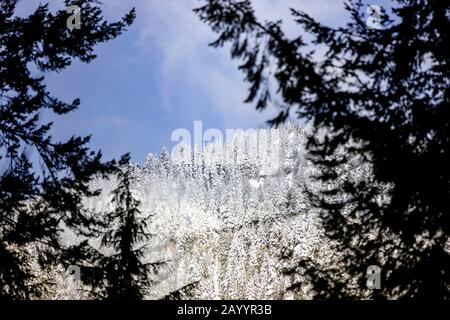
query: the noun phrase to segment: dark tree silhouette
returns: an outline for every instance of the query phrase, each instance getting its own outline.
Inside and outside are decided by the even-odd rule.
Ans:
[[[188,284],[174,291],[168,293],[168,294],[161,298],[161,300],[185,300],[191,298],[195,296],[194,293],[197,287],[199,281],[195,281]]]
[[[205,5],[195,10],[201,20],[209,24],[220,37],[211,45],[218,47],[230,42],[232,57],[244,61],[240,68],[251,85],[247,102],[255,101],[257,110],[265,108],[271,100],[280,99],[282,107],[278,116],[269,123],[277,125],[285,121],[293,111],[301,119],[312,120],[315,133],[324,128],[328,133],[324,140],[318,140],[316,134],[311,135],[308,144],[309,156],[322,173],[316,179],[332,188],[310,195],[320,211],[327,236],[332,240],[339,255],[332,266],[320,266],[309,260],[301,261],[297,270],[313,283],[317,297],[450,298],[449,214],[450,210],[450,109],[449,102],[450,50],[449,23],[450,2],[435,0],[395,0],[392,14],[382,11],[379,28],[374,29],[366,24],[365,7],[361,1],[347,2],[346,7],[352,18],[345,27],[329,28],[303,12],[291,9],[292,16],[305,33],[314,39],[308,43],[302,35],[289,39],[281,30],[281,22],[259,22],[248,0],[208,0]],[[373,175],[362,181],[352,181],[344,178],[348,171],[344,166],[357,156],[373,167]],[[383,268],[381,290],[366,291],[366,268],[375,264]],[[380,185],[391,185],[387,200],[379,201]],[[323,55],[313,55],[317,46],[326,49]],[[346,152],[336,156],[337,150],[343,146]],[[350,279],[356,280],[358,285],[352,288]],[[297,282],[293,288],[303,285]]]
[[[140,201],[133,196],[131,186],[133,179],[129,166],[130,159],[127,154],[119,162],[117,170],[117,185],[113,192],[112,203],[115,209],[106,215],[106,224],[108,228],[102,238],[103,251],[112,251],[112,254],[102,255],[97,264],[98,272],[94,281],[100,284],[101,296],[107,299],[134,300],[143,299],[153,282],[150,278],[164,262],[144,262],[144,250],[151,235],[148,231],[148,224],[150,216],[143,217],[139,209]]]
[[[30,244],[37,244],[39,262],[44,267],[60,259],[63,247],[60,241],[60,232],[64,226],[89,237],[97,223],[81,205],[81,199],[93,196],[99,192],[88,189],[92,178],[113,172],[115,162],[102,162],[100,152],[91,151],[87,146],[90,137],[73,137],[64,142],[56,141],[51,136],[52,123],[41,124],[39,117],[41,111],[47,110],[61,116],[74,110],[79,106],[79,100],[68,103],[58,100],[47,91],[43,76],[34,76],[33,71],[50,72],[59,72],[69,66],[76,58],[88,64],[95,58],[94,45],[116,38],[134,21],[134,11],[130,12],[117,22],[109,23],[103,19],[102,12],[96,1],[88,0],[65,1],[66,5],[78,5],[82,11],[82,29],[68,30],[67,21],[70,15],[65,10],[54,13],[49,11],[48,4],[39,6],[30,16],[23,18],[15,14],[16,0],[0,1],[0,174],[0,298],[13,299],[26,299],[38,295],[41,289],[39,279],[34,276],[30,266],[31,253],[24,249]],[[33,151],[35,160],[28,155]]]

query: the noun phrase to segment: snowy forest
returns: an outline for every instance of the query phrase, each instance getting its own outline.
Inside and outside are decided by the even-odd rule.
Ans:
[[[113,300],[360,299],[450,299],[450,36],[450,1],[398,0],[371,5],[362,0],[301,2],[289,5],[289,1],[220,0],[182,1],[133,0],[136,6],[123,2],[89,0],[37,1],[0,0],[0,300]],[[196,136],[198,120],[216,128]],[[231,58],[212,53],[225,48]],[[193,142],[186,127],[194,122]],[[169,136],[176,145],[170,150],[166,148]]]
[[[319,264],[333,263],[335,253],[329,240],[324,237],[317,211],[308,199],[307,192],[317,192],[319,188],[329,188],[316,182],[313,178],[317,171],[305,155],[305,144],[308,131],[293,123],[276,129],[240,130],[224,145],[212,142],[192,152],[188,146],[179,148],[171,155],[165,147],[159,155],[149,154],[144,164],[130,164],[133,195],[141,202],[140,209],[143,216],[150,217],[149,231],[152,235],[145,253],[144,261],[165,261],[160,271],[153,275],[153,283],[146,299],[160,299],[176,291],[183,299],[307,299],[312,297],[311,287],[303,286],[301,290],[295,290],[295,284],[304,281],[295,265],[301,258],[312,257]],[[66,299],[89,298],[89,289],[69,276],[63,269],[59,267],[59,282],[48,291],[52,298]],[[97,214],[112,210],[112,192],[117,180],[113,177],[92,182],[92,188],[103,190],[100,195],[85,202],[87,209]],[[366,179],[370,174],[370,166],[355,158],[347,179]],[[68,232],[63,238],[67,245],[75,244],[81,240]],[[225,150],[230,150],[224,158]]]
[[[233,142],[225,147],[233,153],[229,160],[216,156],[214,142],[194,154],[188,149],[182,149],[172,158],[165,148],[158,157],[150,153],[143,166],[135,165],[133,169],[136,196],[142,201],[142,212],[153,215],[153,233],[158,236],[154,241],[154,249],[148,253],[162,255],[162,257],[148,257],[155,259],[170,259],[169,272],[155,290],[155,297],[193,282],[197,282],[193,298],[214,299],[280,299],[290,295],[285,291],[289,283],[282,273],[282,250],[296,249],[297,254],[310,255],[315,253],[318,257],[325,254],[324,249],[319,250],[319,232],[315,223],[314,214],[309,207],[302,189],[309,170],[305,162],[300,159],[302,150],[296,142],[303,132],[297,127],[292,126],[282,130],[252,130],[254,136],[243,133],[235,135]],[[261,144],[266,139],[266,154],[248,148],[249,142],[256,139]],[[109,200],[104,198],[89,204],[101,210]],[[265,170],[271,162],[278,165],[278,156],[280,168]],[[252,160],[250,153],[257,153],[259,158]],[[271,150],[280,152],[271,156]],[[283,249],[280,244],[287,245]]]

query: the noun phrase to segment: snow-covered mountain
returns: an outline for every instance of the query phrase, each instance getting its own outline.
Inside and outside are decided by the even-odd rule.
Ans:
[[[158,282],[149,298],[158,298],[189,283],[198,281],[195,292],[195,298],[214,299],[279,299],[307,297],[307,292],[292,293],[285,290],[295,279],[282,273],[286,267],[282,258],[283,252],[290,250],[297,257],[315,257],[318,261],[327,259],[329,252],[329,244],[323,240],[316,211],[312,208],[304,191],[305,185],[314,186],[310,178],[314,170],[305,157],[305,131],[296,125],[288,125],[278,129],[261,129],[238,133],[224,145],[212,143],[193,151],[187,146],[182,146],[170,155],[166,148],[158,155],[150,154],[143,165],[134,164],[132,168],[135,182],[134,191],[142,203],[141,209],[144,215],[153,215],[151,232],[156,235],[149,245],[147,260],[154,261],[163,259],[168,261],[167,268],[156,277]],[[99,198],[90,200],[87,205],[100,214],[108,210],[115,179],[96,181],[94,187],[104,190]]]

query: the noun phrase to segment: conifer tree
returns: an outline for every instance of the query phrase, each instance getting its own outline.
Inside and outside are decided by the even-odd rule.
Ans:
[[[66,6],[77,5],[82,11],[82,25],[80,29],[69,30],[67,22],[71,15],[64,10],[51,12],[46,4],[41,4],[29,17],[21,17],[16,14],[17,0],[0,1],[0,298],[11,299],[28,299],[39,295],[41,288],[40,279],[36,278],[29,266],[32,259],[38,258],[40,265],[44,268],[56,262],[61,262],[63,247],[60,241],[62,226],[89,237],[96,227],[96,222],[82,205],[82,199],[97,195],[98,191],[89,189],[89,182],[96,176],[105,176],[113,171],[113,162],[102,162],[101,153],[88,149],[89,137],[72,136],[68,141],[58,141],[51,136],[52,123],[42,123],[40,115],[45,110],[56,115],[63,115],[76,110],[80,103],[78,99],[68,103],[62,101],[51,95],[46,88],[45,75],[50,72],[59,72],[69,67],[75,58],[87,64],[96,57],[94,50],[95,45],[116,38],[134,21],[134,11],[130,12],[117,22],[109,23],[103,19],[101,8],[95,0],[83,0],[65,1]],[[37,257],[33,256],[25,249],[30,245],[36,245]],[[35,76],[36,70],[44,75]]]
[[[151,236],[148,231],[149,227],[148,225],[150,216],[143,217],[139,208],[140,202],[133,194],[132,189],[133,177],[130,173],[129,162],[130,160],[128,154],[119,161],[119,167],[117,170],[117,185],[113,192],[113,197],[112,202],[115,209],[106,215],[106,223],[108,229],[103,236],[102,241],[102,245],[103,249],[111,249],[112,254],[103,256],[98,263],[102,271],[104,279],[102,291],[102,295],[108,299],[134,300],[143,299],[153,282],[150,277],[163,264],[160,262],[152,263],[144,261],[146,244]]]
[[[305,276],[313,283],[317,297],[450,298],[450,196],[450,119],[449,94],[450,72],[449,1],[431,0],[393,0],[391,15],[382,9],[374,24],[373,17],[364,16],[367,8],[360,0],[346,2],[350,20],[345,26],[333,28],[321,23],[302,11],[291,9],[292,16],[301,30],[310,36],[311,42],[301,33],[296,37],[289,37],[283,32],[281,21],[262,22],[257,17],[250,0],[207,0],[205,5],[195,10],[201,19],[220,35],[211,45],[217,48],[230,43],[232,57],[243,61],[240,67],[250,85],[247,102],[255,101],[257,110],[264,109],[272,100],[278,100],[282,111],[269,123],[277,125],[283,123],[293,112],[304,121],[311,121],[313,130],[308,142],[308,156],[319,171],[315,180],[324,186],[309,195],[320,214],[326,234],[339,256],[330,266],[320,266],[307,259],[300,263]],[[380,290],[368,290],[366,284],[367,270],[370,265],[381,266],[383,283]],[[357,171],[352,169],[356,159],[369,165],[373,174],[360,179]],[[316,48],[325,48],[324,54],[317,54]],[[319,131],[328,133],[322,138],[317,139]]]

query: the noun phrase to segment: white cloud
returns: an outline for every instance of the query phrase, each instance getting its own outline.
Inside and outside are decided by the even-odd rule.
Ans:
[[[177,90],[177,84],[182,83],[191,85],[215,103],[210,107],[216,108],[225,121],[235,125],[248,125],[248,121],[254,121],[254,110],[249,106],[243,106],[246,90],[240,73],[236,71],[236,64],[232,62],[225,50],[214,50],[206,45],[215,39],[215,35],[210,31],[208,26],[204,25],[191,10],[199,5],[198,1],[187,0],[189,1],[145,1],[142,7],[137,7],[140,17],[138,22],[140,30],[139,47],[151,53],[159,53],[161,58],[162,84],[165,107],[170,108],[171,98]]]
[[[211,101],[211,107],[224,122],[227,127],[248,127],[262,124],[274,114],[273,110],[261,114],[256,112],[253,105],[243,104],[247,91],[248,84],[244,82],[242,73],[237,70],[237,62],[231,60],[228,49],[216,49],[206,46],[217,37],[191,10],[196,7],[202,5],[205,1],[191,0],[134,0],[130,1],[116,0],[108,0],[103,2],[106,16],[113,19],[119,17],[134,6],[137,12],[137,20],[133,28],[138,35],[135,49],[149,56],[149,63],[160,62],[160,70],[162,94],[164,107],[169,110],[181,83],[200,92],[207,101]],[[253,0],[257,16],[264,20],[283,20],[283,26],[289,35],[296,35],[301,30],[293,21],[288,8],[295,8],[306,12],[323,22],[335,25],[344,17],[343,1],[327,0]],[[185,107],[197,108],[192,102],[196,99],[191,97],[191,103]],[[59,0],[50,0],[54,4]]]
[[[243,80],[243,75],[237,71],[237,63],[230,58],[228,50],[224,49],[216,50],[207,46],[216,36],[191,10],[201,5],[201,1],[189,0],[179,1],[137,0],[136,5],[138,16],[137,24],[140,32],[138,47],[148,53],[157,54],[161,57],[162,83],[165,107],[170,108],[171,98],[180,82],[189,83],[201,89],[214,103],[212,107],[216,108],[226,123],[232,126],[248,126],[262,123],[271,117],[268,113],[257,114],[252,105],[242,105],[247,93],[247,85]],[[291,19],[289,8],[293,7],[305,11],[323,22],[335,24],[344,16],[343,4],[339,1],[321,0],[312,1],[300,0],[257,0],[254,4],[257,15],[263,19],[269,19],[274,20],[281,19],[286,22],[283,25],[289,34],[295,34],[300,30]]]

